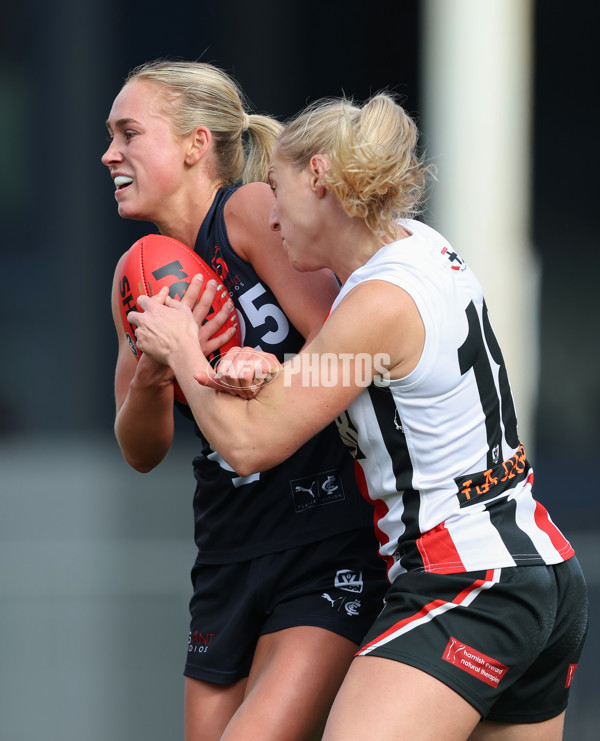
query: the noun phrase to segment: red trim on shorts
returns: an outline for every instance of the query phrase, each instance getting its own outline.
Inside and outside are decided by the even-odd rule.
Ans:
[[[483,579],[478,579],[458,593],[451,601],[437,599],[425,605],[415,613],[394,624],[390,628],[362,647],[354,656],[367,654],[375,648],[423,624],[431,621],[438,615],[456,607],[469,605],[481,591],[488,589],[499,581],[501,570],[489,569]]]
[[[565,689],[569,689],[571,686],[574,674],[577,667],[577,664],[569,664],[568,668],[567,677],[565,685]]]

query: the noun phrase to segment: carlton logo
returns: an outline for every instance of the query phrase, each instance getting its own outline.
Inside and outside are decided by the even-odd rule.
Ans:
[[[295,510],[299,512],[310,508],[327,504],[344,499],[345,498],[343,486],[337,469],[316,474],[314,476],[290,481]]]
[[[470,674],[480,680],[493,687],[497,687],[509,668],[501,662],[482,653],[451,636],[442,656],[443,660]]]

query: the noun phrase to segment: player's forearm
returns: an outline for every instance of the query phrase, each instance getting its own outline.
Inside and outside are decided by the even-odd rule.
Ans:
[[[125,460],[137,471],[148,472],[162,461],[169,449],[173,439],[174,431],[173,406],[173,383],[169,381],[161,384],[146,385],[134,376],[124,401],[117,413],[115,421],[115,434]]]
[[[195,378],[195,374],[203,372],[210,373],[211,369],[203,355],[188,348],[185,352],[172,356],[170,362],[178,383],[189,405],[198,426],[211,445],[240,476],[249,475],[270,467],[279,461],[273,461],[268,454],[270,449],[265,437],[265,423],[260,414],[256,415],[255,405],[260,405],[257,400],[248,401],[221,391],[201,385]]]

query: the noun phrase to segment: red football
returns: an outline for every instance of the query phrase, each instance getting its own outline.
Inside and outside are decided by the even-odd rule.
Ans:
[[[219,277],[199,255],[182,243],[170,237],[158,234],[151,234],[141,238],[132,245],[122,260],[118,284],[121,318],[126,337],[136,358],[140,357],[135,338],[134,327],[127,321],[127,314],[131,311],[138,310],[136,301],[142,293],[152,297],[167,285],[171,298],[182,297],[187,289],[192,277],[197,274],[204,275],[204,286],[211,278],[218,282],[219,288],[212,305],[212,310],[207,319],[222,308],[229,296]],[[207,357],[214,366],[219,357],[233,347],[242,344],[238,328],[234,337],[213,353]],[[178,400],[185,403],[185,399],[177,384],[175,384],[175,395]],[[231,325],[227,323],[216,333],[217,337]]]

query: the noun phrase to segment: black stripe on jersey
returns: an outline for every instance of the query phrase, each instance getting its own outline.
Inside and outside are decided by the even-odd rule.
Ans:
[[[399,492],[412,487],[413,470],[402,425],[394,399],[389,389],[372,384],[368,387],[368,391],[386,449],[390,457],[396,481],[396,487]]]
[[[491,354],[494,360],[499,367],[499,386],[501,399],[502,419],[505,431],[505,437],[509,446],[514,449],[519,446],[519,439],[516,412],[509,381],[501,349],[491,326],[486,304],[484,300],[483,309],[483,324],[485,337]]]
[[[367,388],[382,437],[391,461],[392,468],[395,478],[397,491],[401,494],[404,507],[402,516],[402,520],[405,526],[405,531],[402,537],[402,548],[397,550],[402,567],[408,570],[424,567],[414,542],[421,536],[419,525],[420,497],[419,492],[412,487],[413,477],[413,469],[397,408],[392,395],[389,389],[372,385]]]
[[[491,524],[495,527],[507,549],[517,563],[521,563],[532,565],[543,565],[544,561],[535,547],[531,539],[516,523],[516,500],[503,497],[485,506],[490,516]]]
[[[423,569],[424,564],[415,542],[422,536],[419,525],[420,493],[412,488],[402,491],[402,499],[404,506],[402,517],[406,529],[402,537],[402,545],[398,544],[396,553],[398,554],[401,566],[408,571],[412,571],[416,569]]]
[[[488,446],[487,463],[489,469],[498,462],[501,449],[502,438],[500,410],[500,404],[488,356],[478,313],[472,300],[466,309],[469,332],[465,341],[458,351],[460,370],[462,376],[471,370],[473,371],[485,419]]]

